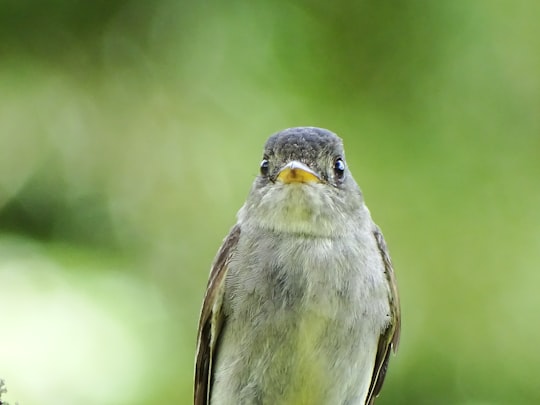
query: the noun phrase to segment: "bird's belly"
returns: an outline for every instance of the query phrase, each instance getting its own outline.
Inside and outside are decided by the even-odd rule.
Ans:
[[[226,291],[223,306],[226,316],[220,338],[212,387],[212,405],[364,405],[371,379],[379,337],[388,322],[390,313],[386,281],[382,261],[368,262],[363,254],[342,240],[283,240],[279,246],[271,248],[269,240],[259,239],[259,250],[248,249],[243,253],[244,261],[231,263],[225,286]],[[287,251],[286,255],[264,255],[268,251]]]
[[[363,404],[368,390],[372,372],[379,333],[352,319],[330,318],[317,312],[308,312],[300,314],[291,311],[287,314],[279,314],[262,325],[247,329],[242,325],[230,322],[223,334],[213,387],[212,404],[227,404],[324,405],[328,404],[343,405]],[[242,338],[251,332],[250,340]]]
[[[376,339],[375,334],[362,329],[360,325],[347,327],[340,321],[326,319],[315,314],[308,314],[299,322],[296,346],[294,372],[289,377],[290,388],[284,398],[284,404],[360,404],[359,400],[365,398],[373,369],[375,355]]]

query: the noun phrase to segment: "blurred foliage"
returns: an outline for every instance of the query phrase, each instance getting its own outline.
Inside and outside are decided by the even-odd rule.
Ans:
[[[0,372],[10,390],[6,400],[19,403],[94,404],[190,403],[197,319],[210,264],[256,174],[264,140],[273,132],[299,124],[327,127],[344,137],[349,162],[389,243],[401,288],[403,320],[402,340],[378,404],[539,404],[540,353],[533,348],[540,339],[539,313],[540,207],[540,31],[538,24],[540,4],[532,1],[379,2],[374,0],[274,2],[138,0],[99,1],[5,1],[0,2]]]

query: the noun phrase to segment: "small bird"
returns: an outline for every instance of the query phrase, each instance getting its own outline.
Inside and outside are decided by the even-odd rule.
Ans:
[[[223,242],[213,263],[200,317],[195,368],[194,405],[371,405],[382,388],[391,350],[397,350],[400,333],[400,306],[393,268],[382,233],[372,220],[362,194],[347,166],[341,139],[329,130],[313,127],[295,127],[273,134],[266,142],[260,169],[245,203],[237,215],[237,222]]]

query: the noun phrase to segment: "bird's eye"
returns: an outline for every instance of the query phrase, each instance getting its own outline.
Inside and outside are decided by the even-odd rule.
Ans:
[[[265,176],[268,174],[269,168],[269,163],[267,159],[263,159],[260,165],[260,171],[261,175]]]
[[[345,173],[345,164],[341,158],[339,158],[335,161],[334,166],[334,171],[336,178],[341,180],[343,177]]]

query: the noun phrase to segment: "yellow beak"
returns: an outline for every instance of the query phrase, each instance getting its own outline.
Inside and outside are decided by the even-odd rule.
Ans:
[[[292,161],[286,165],[282,168],[278,174],[277,179],[286,184],[293,183],[320,183],[321,181],[320,177],[316,173],[303,163],[296,161]]]

